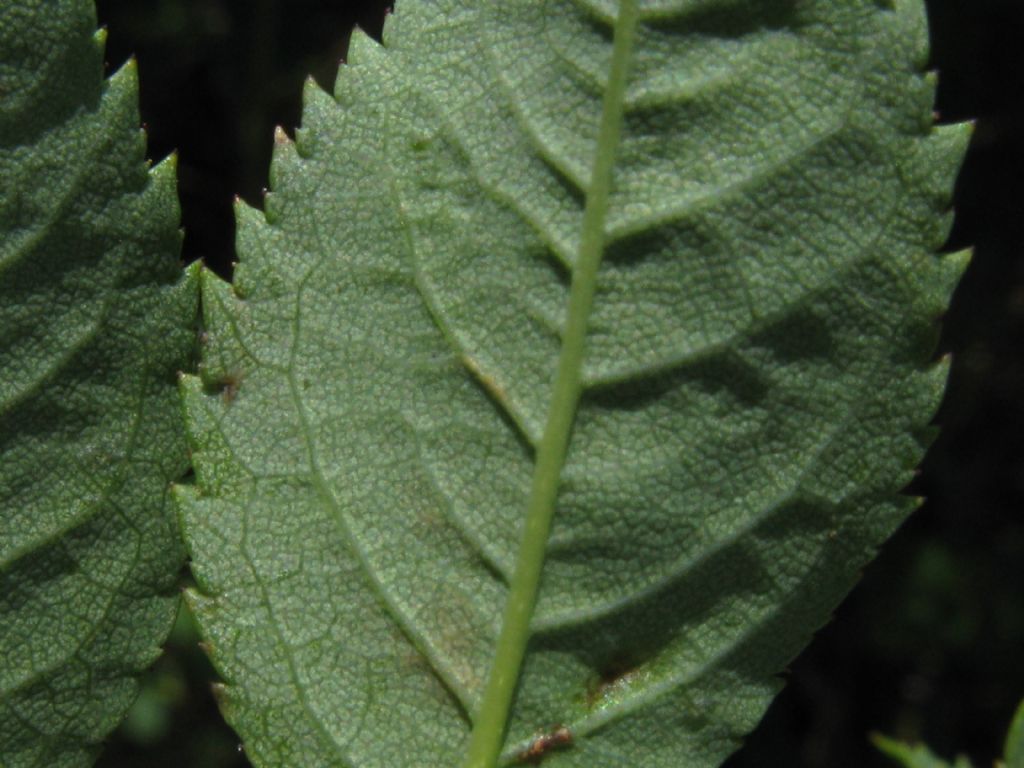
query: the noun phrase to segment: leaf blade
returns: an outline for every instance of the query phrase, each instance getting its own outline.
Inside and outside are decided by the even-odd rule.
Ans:
[[[184,556],[165,495],[167,484],[188,468],[173,377],[190,361],[196,300],[193,281],[180,281],[178,216],[173,159],[148,171],[139,125],[135,66],[132,61],[106,82],[101,78],[104,33],[96,33],[92,3],[65,2],[45,7],[17,1],[0,8],[0,174],[5,180],[0,199],[0,362],[5,376],[0,388],[0,657],[0,760],[6,765],[88,765],[135,696],[137,675],[154,659],[177,611],[175,584]]]
[[[920,73],[924,32],[920,3],[769,4],[760,16],[725,2],[671,9],[645,3],[622,149],[587,352],[586,386],[564,471],[531,642],[502,763],[538,756],[556,765],[715,765],[754,724],[777,685],[772,677],[820,625],[876,547],[913,506],[895,497],[921,452],[945,373],[927,366],[935,325],[963,259],[934,259],[948,226],[949,184],[967,136],[962,129],[930,130],[932,86]],[[301,761],[360,765],[457,765],[493,654],[566,317],[566,278],[575,265],[586,178],[609,53],[608,6],[427,3],[397,12],[386,29],[384,49],[357,38],[333,100],[309,86],[304,130],[278,145],[265,224],[242,212],[236,294],[208,317],[207,382],[188,385],[197,470],[225,477],[182,505],[201,594],[200,622],[228,679],[229,710],[256,760],[270,765],[297,760],[287,728],[256,724],[262,707],[320,723]],[[255,692],[252,658],[271,668],[286,647],[300,655],[289,685]],[[240,551],[216,532],[258,530],[246,575],[222,564]],[[300,629],[302,603],[310,596],[336,631]],[[244,381],[230,404],[214,390],[242,370]],[[278,632],[279,650],[260,652],[256,627]],[[374,628],[344,633],[357,604]],[[328,591],[344,571],[351,604]],[[304,526],[317,532],[314,542],[290,542]]]

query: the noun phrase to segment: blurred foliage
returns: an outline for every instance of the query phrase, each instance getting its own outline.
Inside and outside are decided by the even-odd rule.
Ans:
[[[974,768],[964,756],[958,756],[951,765],[946,761],[936,757],[926,745],[912,745],[897,741],[880,734],[872,734],[872,741],[881,752],[905,768]],[[1019,707],[1007,735],[1003,759],[995,763],[996,768],[1024,768],[1024,701]]]
[[[933,63],[942,72],[938,109],[942,121],[978,119],[976,134],[956,195],[957,221],[949,248],[976,245],[976,254],[945,320],[940,352],[953,354],[950,388],[937,421],[944,427],[911,491],[929,499],[883,550],[852,595],[785,676],[789,683],[745,748],[727,763],[728,768],[859,768],[888,765],[866,737],[872,730],[928,746],[940,756],[965,752],[977,766],[990,765],[999,754],[1013,708],[1024,693],[1024,155],[1024,5],[1019,0],[927,0],[934,38]],[[229,274],[233,251],[232,197],[235,193],[258,205],[265,185],[275,124],[292,129],[299,121],[301,84],[309,73],[329,89],[354,22],[379,37],[384,11],[382,0],[98,0],[100,18],[110,29],[108,61],[116,67],[134,52],[139,61],[143,118],[149,129],[151,158],[178,149],[186,260],[201,258],[222,274]],[[214,673],[199,650],[189,616],[184,611],[165,654],[148,678],[142,695],[99,763],[107,768],[178,766],[232,768],[248,765],[233,733],[222,723],[209,690]]]
[[[144,681],[141,693],[119,729],[102,754],[99,765],[110,768],[130,766],[141,768],[243,768],[249,764],[240,749],[237,738],[220,716],[210,692],[210,683],[217,677],[198,645],[198,636],[189,612],[183,608],[165,648],[165,652]]]
[[[962,756],[955,758],[953,764],[936,757],[925,745],[909,745],[882,737],[876,737],[872,740],[878,748],[893,761],[906,768],[973,768],[968,760]]]

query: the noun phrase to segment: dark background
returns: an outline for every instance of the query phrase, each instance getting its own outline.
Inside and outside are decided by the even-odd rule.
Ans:
[[[788,686],[730,767],[856,768],[889,764],[866,741],[872,730],[930,743],[939,754],[968,753],[981,768],[998,757],[1012,710],[1024,694],[1024,212],[1024,5],[1018,0],[929,0],[934,64],[942,73],[937,107],[943,122],[977,118],[977,132],[956,192],[957,222],[949,247],[976,246],[976,254],[946,317],[940,352],[953,352],[951,384],[937,420],[944,428],[912,490],[930,499],[886,546],[831,623],[791,667]],[[117,66],[134,52],[139,61],[142,116],[149,129],[150,156],[156,160],[178,149],[186,260],[202,259],[226,276],[233,258],[232,195],[259,205],[267,173],[274,126],[299,124],[301,84],[308,73],[329,88],[354,23],[379,36],[385,5],[378,0],[99,0],[99,18],[110,30],[107,61]],[[208,691],[213,672],[201,654],[188,616],[183,614],[162,659],[148,677],[140,700],[105,751],[101,766],[225,768],[248,765],[233,733],[224,725]]]

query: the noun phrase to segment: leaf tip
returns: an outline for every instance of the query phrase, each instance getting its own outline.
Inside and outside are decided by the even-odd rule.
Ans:
[[[184,272],[187,281],[191,283],[193,281],[198,282],[201,278],[202,271],[209,271],[204,268],[202,261],[196,260],[185,267]]]
[[[156,183],[169,183],[176,185],[178,161],[177,151],[173,151],[149,169],[150,178]],[[147,129],[143,126],[143,133]]]
[[[375,40],[361,28],[357,26],[354,30],[350,39],[349,48],[346,57],[347,63],[351,66],[362,64],[366,60],[372,57],[375,53],[380,52],[383,46]]]
[[[98,51],[102,54],[105,52],[108,35],[108,31],[105,25],[98,28],[93,35],[93,41]]]
[[[122,66],[119,71],[131,82],[136,85],[138,81],[138,64],[136,56],[132,53]]]
[[[302,97],[302,102],[304,106],[308,106],[322,91],[315,79],[309,74],[303,82]]]

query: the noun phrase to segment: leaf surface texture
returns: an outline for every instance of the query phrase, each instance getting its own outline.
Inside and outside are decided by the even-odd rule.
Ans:
[[[914,505],[899,493],[922,454],[946,371],[929,363],[939,317],[965,259],[935,255],[948,231],[951,186],[968,137],[965,127],[934,128],[924,12],[919,0],[641,1],[600,241],[603,253],[578,374],[582,383],[524,664],[499,764],[538,760],[548,766],[718,766],[754,725],[780,684],[775,676],[826,620],[868,559]],[[201,377],[184,381],[197,482],[179,492],[198,590],[191,599],[224,681],[222,706],[257,766],[460,766],[494,658],[565,333],[569,291],[581,251],[619,10],[617,3],[556,0],[545,2],[400,2],[380,45],[358,36],[332,96],[309,84],[302,127],[293,142],[279,131],[265,213],[238,206],[239,265],[233,285],[202,278],[206,343]]]
[[[102,79],[104,34],[97,32],[92,2],[13,0],[0,4],[0,510],[0,764],[6,768],[90,765],[103,738],[116,726],[135,697],[137,676],[156,657],[178,606],[176,581],[185,558],[168,487],[188,469],[187,452],[176,391],[176,375],[194,356],[197,295],[195,279],[182,280],[178,258],[180,239],[173,161],[149,170],[138,115],[135,64],[130,62],[106,82]]]

